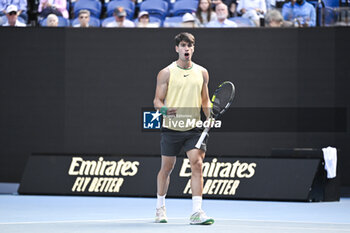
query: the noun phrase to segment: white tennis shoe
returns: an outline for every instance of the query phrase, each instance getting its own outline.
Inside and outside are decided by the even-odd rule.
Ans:
[[[210,225],[214,223],[214,219],[210,217],[207,216],[203,210],[199,210],[199,211],[192,214],[190,218],[190,224],[193,225]]]
[[[159,208],[156,209],[156,215],[155,222],[158,223],[167,223],[168,221],[166,214],[166,209],[164,205],[163,207]]]

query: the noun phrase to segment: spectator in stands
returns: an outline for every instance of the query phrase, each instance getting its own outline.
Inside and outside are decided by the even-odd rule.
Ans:
[[[282,27],[283,25],[283,17],[281,13],[277,10],[270,10],[266,13],[265,18],[265,26],[268,27]]]
[[[137,27],[148,28],[156,28],[160,26],[159,23],[153,22],[155,23],[151,23],[150,21],[149,14],[147,11],[141,11],[140,13],[139,11],[138,20]]]
[[[18,9],[16,5],[10,5],[6,8],[6,12],[7,22],[1,26],[14,27],[26,27],[26,24],[23,23],[18,20]]]
[[[274,9],[272,10],[267,11],[265,17],[265,26],[268,27],[294,27],[294,25],[292,22],[288,21],[284,21],[282,14],[278,10]]]
[[[266,4],[265,0],[240,0],[237,7],[237,11],[242,14],[242,17],[247,18],[248,18],[254,22],[257,26],[260,26],[260,17],[264,18],[263,17],[266,12]]]
[[[213,10],[211,6],[211,0],[200,0],[197,8],[196,15],[196,20],[195,18],[196,24],[200,27],[205,27],[205,26],[208,22],[217,20],[216,14]]]
[[[197,27],[196,23],[195,22],[195,18],[191,13],[187,13],[182,16],[182,20],[181,27],[188,28],[192,28]]]
[[[237,4],[236,0],[232,1],[231,2],[228,6],[229,12],[229,17],[237,17],[238,14],[236,10],[237,8]]]
[[[73,25],[73,27],[89,27],[90,15],[90,11],[86,10],[87,9],[83,9],[79,11],[78,16],[79,24]]]
[[[149,21],[149,13],[146,11],[141,11],[138,16],[138,20],[137,27],[148,27]]]
[[[16,6],[18,10],[17,15],[24,19],[24,20],[26,23],[28,19],[27,10],[27,0],[0,0],[0,17],[1,17],[6,20],[6,10],[9,5],[14,5]]]
[[[316,12],[314,6],[304,0],[292,0],[289,2],[284,4],[282,8],[282,13],[284,20],[294,22],[295,26],[304,27],[312,27],[316,26]]]
[[[49,14],[47,18],[47,26],[50,27],[58,27],[58,23],[59,21],[58,17],[54,14]]]
[[[69,17],[69,15],[67,9],[67,0],[40,0],[38,11],[40,13],[40,17],[41,19],[45,18],[50,14],[54,14],[57,16],[63,16],[63,17],[68,19]]]
[[[228,15],[228,8],[225,4],[221,3],[216,6],[216,11],[217,19],[218,20],[209,22],[206,27],[212,27],[210,28],[217,27],[237,27],[237,24],[234,22],[227,19]]]
[[[117,7],[114,11],[114,13],[115,21],[111,22],[106,25],[106,27],[135,27],[135,24],[131,21],[127,19],[126,18],[127,14],[124,8],[122,7]]]
[[[223,4],[227,5],[229,13],[229,17],[236,17],[237,15],[236,9],[237,5],[237,0],[212,0],[212,2],[215,6],[221,3],[225,3]]]

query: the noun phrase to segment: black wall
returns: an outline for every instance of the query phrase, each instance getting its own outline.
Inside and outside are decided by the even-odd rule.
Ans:
[[[157,72],[177,58],[174,48],[173,38],[182,29],[114,29],[32,28],[0,28],[1,73],[0,84],[0,182],[19,182],[28,156],[34,152],[65,153],[142,154],[159,154],[159,133],[141,132],[141,112],[143,107],[152,107]],[[350,186],[350,170],[345,168],[350,166],[349,104],[350,48],[348,41],[350,34],[349,28],[278,29],[261,29],[199,29],[191,30],[197,38],[194,61],[209,69],[210,79],[209,91],[212,93],[221,81],[230,80],[235,83],[237,91],[233,108],[333,108],[338,107],[346,109],[347,124],[343,125],[343,132],[283,132],[263,132],[259,131],[212,133],[210,138],[208,155],[269,155],[272,148],[292,148],[296,147],[321,148],[330,145],[340,148],[339,159],[343,185]]]

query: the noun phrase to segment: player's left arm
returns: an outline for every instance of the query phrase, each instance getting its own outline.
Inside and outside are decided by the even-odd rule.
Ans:
[[[210,117],[211,103],[209,95],[208,86],[209,80],[209,76],[208,72],[204,67],[202,71],[203,79],[203,83],[201,95],[202,103],[202,108],[205,115],[207,119]]]

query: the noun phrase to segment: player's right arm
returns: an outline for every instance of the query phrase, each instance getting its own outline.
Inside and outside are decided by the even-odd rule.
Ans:
[[[159,110],[166,105],[164,103],[167,92],[168,84],[169,83],[170,71],[168,67],[166,67],[159,72],[157,78],[157,82],[155,96],[153,103],[156,110]],[[167,109],[167,115],[171,115],[175,114],[176,110],[174,109]]]

